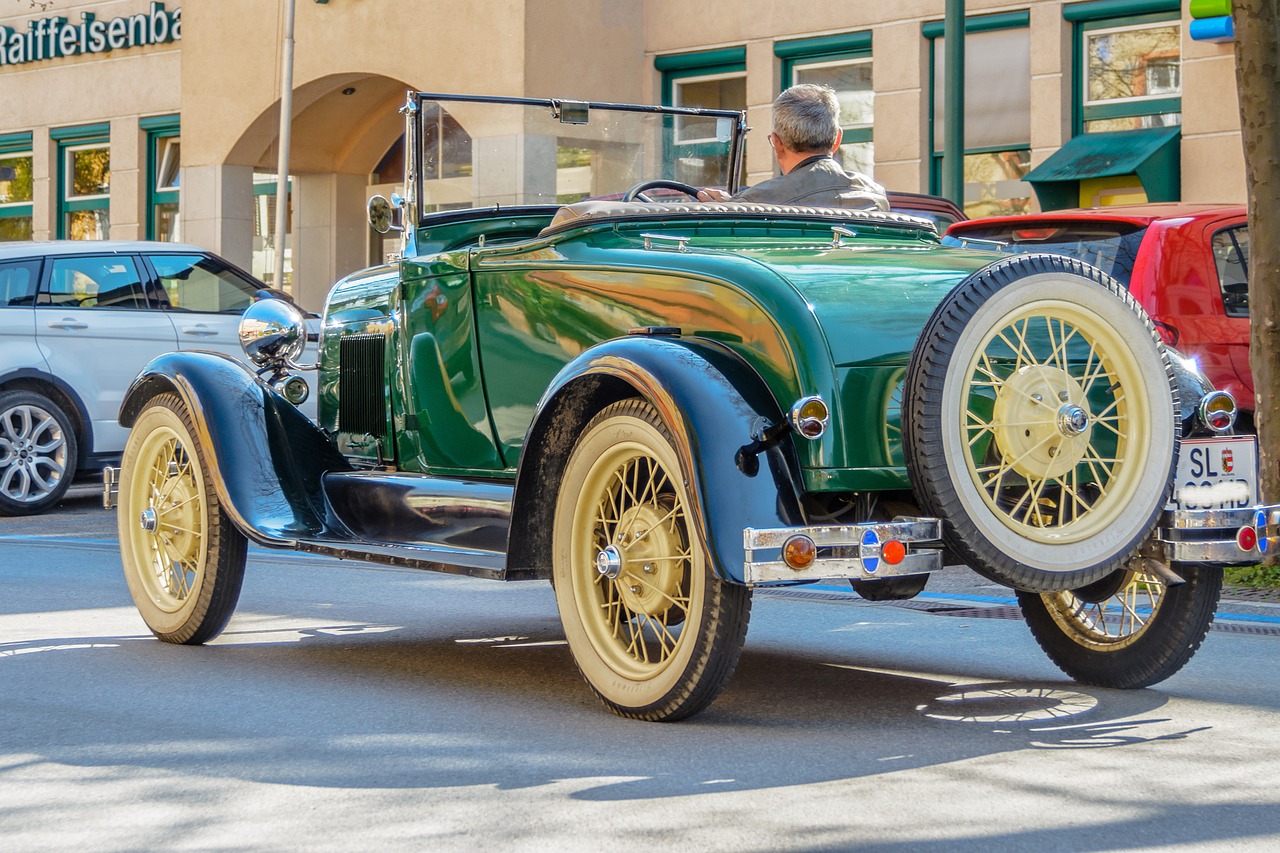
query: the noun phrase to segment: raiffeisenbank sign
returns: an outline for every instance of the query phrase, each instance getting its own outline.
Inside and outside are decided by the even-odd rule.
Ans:
[[[163,2],[151,2],[149,11],[134,15],[98,20],[93,12],[82,12],[80,22],[74,23],[61,16],[46,17],[28,22],[28,32],[0,25],[0,66],[17,65],[70,56],[101,53],[147,45],[171,42],[181,38],[181,8],[168,11]]]

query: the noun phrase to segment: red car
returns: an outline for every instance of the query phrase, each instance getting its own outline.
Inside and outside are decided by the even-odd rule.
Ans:
[[[1015,253],[1042,252],[1073,257],[1092,264],[1124,284],[1150,315],[1167,343],[1196,360],[1212,383],[1235,396],[1247,427],[1254,411],[1254,388],[1249,362],[1249,311],[1247,285],[1249,238],[1245,205],[1169,203],[1053,211],[1038,214],[968,220],[951,225],[943,243]]]

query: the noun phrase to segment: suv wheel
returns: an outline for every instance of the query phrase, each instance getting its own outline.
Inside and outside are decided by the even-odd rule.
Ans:
[[[52,507],[63,497],[75,474],[77,454],[76,436],[69,416],[54,402],[40,393],[24,390],[0,393],[0,515],[25,515],[41,513]]]

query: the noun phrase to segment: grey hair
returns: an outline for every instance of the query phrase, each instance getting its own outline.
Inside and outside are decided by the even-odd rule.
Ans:
[[[840,108],[836,93],[830,86],[817,84],[797,84],[783,91],[775,100],[773,105],[772,124],[773,131],[784,146],[792,151],[799,153],[830,151],[834,145],[839,128],[838,120]]]

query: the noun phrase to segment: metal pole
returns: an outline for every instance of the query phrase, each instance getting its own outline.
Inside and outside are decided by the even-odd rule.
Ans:
[[[286,14],[283,47],[277,182],[276,197],[277,202],[275,228],[275,263],[273,288],[284,289],[284,256],[288,210],[288,182],[292,103],[294,42],[294,20],[295,0],[284,0]]]
[[[947,0],[944,25],[945,53],[944,82],[944,136],[942,178],[942,194],[963,208],[964,201],[964,135],[965,5],[964,0]]]

